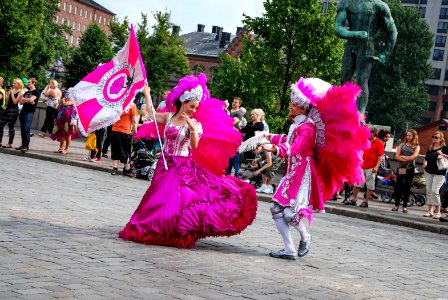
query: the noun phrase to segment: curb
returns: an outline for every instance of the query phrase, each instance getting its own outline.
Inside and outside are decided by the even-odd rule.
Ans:
[[[342,208],[339,206],[327,201],[325,209],[326,213],[334,214],[354,218],[386,224],[397,225],[435,233],[448,235],[448,226],[425,223],[411,218],[404,218],[396,216],[390,216],[374,208],[369,208],[369,211],[361,210],[354,208]],[[109,172],[111,168],[89,162],[79,161],[75,161],[65,158],[31,152],[23,153],[14,149],[10,149],[0,148],[0,153],[37,159],[67,165],[105,172]],[[271,202],[272,198],[270,195],[259,193],[257,193],[258,200],[264,202]]]
[[[413,219],[405,218],[394,216],[383,215],[381,211],[370,208],[368,209],[377,213],[374,213],[354,208],[341,208],[340,205],[331,204],[330,202],[326,202],[325,209],[326,213],[334,214],[359,219],[381,223],[395,225],[412,228],[416,229],[440,234],[448,235],[448,226],[432,224],[417,221]],[[272,197],[265,194],[257,193],[258,199],[260,201],[267,202],[271,202]]]

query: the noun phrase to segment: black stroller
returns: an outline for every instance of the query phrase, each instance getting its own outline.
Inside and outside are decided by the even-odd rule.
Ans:
[[[151,146],[147,148],[147,141],[140,139],[138,139],[134,146],[134,150],[131,159],[131,171],[137,176],[135,177],[145,178],[148,180],[152,180],[157,163],[158,159],[160,156],[160,151]]]
[[[390,203],[395,197],[395,193],[396,181],[397,176],[390,166],[390,164],[387,157],[385,157],[385,163],[380,165],[378,172],[378,179],[380,179],[382,184],[386,186],[391,186],[394,190],[393,192],[389,192],[389,191],[382,193],[381,198],[382,202],[386,203]],[[408,206],[414,205],[414,203],[419,206],[423,206],[426,202],[426,196],[421,194],[414,193],[413,188],[423,188],[425,185],[423,174],[416,172],[414,175],[410,191],[408,202]]]

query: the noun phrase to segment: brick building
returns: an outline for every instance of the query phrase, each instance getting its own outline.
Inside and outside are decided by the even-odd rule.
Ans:
[[[60,11],[56,16],[55,23],[60,24],[64,23],[72,28],[72,35],[66,34],[67,39],[71,45],[79,45],[79,40],[83,33],[91,22],[95,22],[108,34],[110,34],[109,23],[113,18],[115,14],[92,0],[61,0],[59,4]]]
[[[242,47],[242,37],[247,31],[241,27],[237,27],[235,36],[228,32],[224,32],[222,27],[217,26],[213,26],[211,33],[204,31],[206,25],[198,24],[197,31],[179,36],[187,42],[185,46],[189,63],[190,70],[195,74],[203,71],[209,79],[210,84],[213,80],[213,72],[219,65],[219,54],[227,51],[231,56],[237,57]],[[172,31],[176,32],[180,29],[174,26]]]

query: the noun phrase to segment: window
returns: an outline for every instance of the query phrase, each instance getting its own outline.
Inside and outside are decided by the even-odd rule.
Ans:
[[[99,18],[99,22],[100,24],[102,20],[102,16],[100,14]]]
[[[422,118],[421,120],[421,124],[423,125],[427,125],[431,123],[431,118]]]
[[[69,8],[69,13],[72,13],[72,5],[70,3]]]
[[[85,18],[89,17],[88,16],[88,12],[86,8],[85,13]]]
[[[94,17],[95,22],[97,19],[97,14],[95,12]]]
[[[106,25],[106,17],[104,17],[103,20],[103,24]]]
[[[422,7],[420,8],[421,14],[421,18],[425,18],[426,12],[426,7]]]
[[[80,8],[80,15],[82,18],[83,14],[83,10],[84,9]]]
[[[434,96],[438,95],[439,86],[431,85],[429,85],[427,86],[428,90],[428,94],[431,95],[436,95]]]
[[[63,10],[66,11],[66,3],[64,1]]]
[[[78,23],[78,31],[81,31],[81,23]]]
[[[444,54],[444,50],[438,49],[434,49],[433,56],[433,60],[439,61],[443,61]]]
[[[448,111],[448,102],[445,102],[444,101],[442,110],[444,111]]]
[[[74,20],[72,24],[72,29],[74,30],[76,26],[76,22]]]
[[[442,0],[442,5],[448,5],[448,0]]]
[[[79,37],[77,37],[76,40],[76,45],[79,45]]]
[[[93,14],[93,12],[91,12],[90,15],[90,20],[92,20]]]
[[[439,68],[433,68],[433,72],[431,76],[430,75],[430,79],[438,79],[436,80],[440,79],[441,73],[441,69]]]
[[[435,102],[430,101],[429,104],[430,104],[429,107],[429,111],[433,111],[432,112],[436,110],[437,103]]]
[[[435,44],[436,47],[445,47],[446,41],[446,36],[436,35]]]
[[[440,14],[439,18],[442,19],[448,19],[448,8],[442,7],[440,10]]]
[[[448,128],[446,125],[439,125],[438,127],[438,131],[447,131],[447,127]]]
[[[86,24],[84,24],[83,27],[83,31],[87,30],[86,29]]]
[[[69,19],[68,21],[67,19],[67,26],[70,27],[70,23],[71,24]]]
[[[58,23],[58,19],[59,21],[58,15],[56,15],[55,22],[57,25]]]
[[[448,33],[448,22],[438,22],[437,33]]]
[[[445,71],[445,76],[444,77],[445,81],[448,81],[448,70]]]
[[[70,41],[71,44],[73,44],[74,38],[75,37],[71,36]]]
[[[74,10],[74,14],[77,14],[77,6],[75,6]]]
[[[62,17],[61,20],[61,24],[63,25],[65,21],[64,17]]]

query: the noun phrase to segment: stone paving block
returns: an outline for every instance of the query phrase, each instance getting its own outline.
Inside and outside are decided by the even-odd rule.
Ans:
[[[28,289],[22,289],[16,290],[16,292],[22,295],[28,295],[43,294],[51,292],[50,290],[41,288],[32,288]]]

